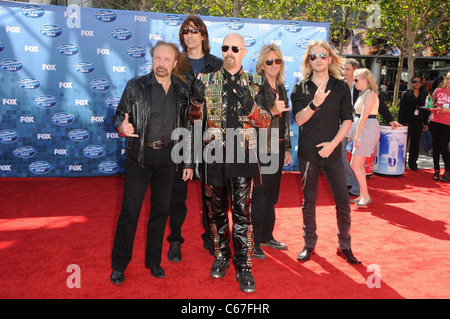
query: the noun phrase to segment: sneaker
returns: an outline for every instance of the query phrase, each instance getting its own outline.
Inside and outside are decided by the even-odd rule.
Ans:
[[[246,293],[252,293],[256,292],[256,285],[252,274],[250,269],[242,269],[237,272],[236,278],[240,285],[241,292],[242,291]]]
[[[257,259],[265,259],[266,257],[266,256],[263,250],[259,247],[255,247],[254,250],[253,257]]]
[[[218,257],[214,262],[211,269],[210,273],[211,277],[220,279],[224,277],[227,269],[230,267],[230,264],[228,260],[224,257]]]
[[[181,243],[177,241],[175,241],[170,243],[170,247],[168,253],[168,257],[169,261],[174,262],[181,262],[182,255],[181,254]]]
[[[287,250],[288,248],[289,247],[285,244],[278,241],[274,239],[272,239],[266,242],[261,242],[260,245],[263,246],[267,246],[275,249],[282,250]]]

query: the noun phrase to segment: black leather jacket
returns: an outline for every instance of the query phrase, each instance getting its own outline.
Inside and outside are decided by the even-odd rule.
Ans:
[[[125,113],[129,113],[129,122],[134,125],[135,133],[140,137],[126,137],[126,155],[127,159],[143,167],[144,163],[145,145],[144,137],[146,131],[148,115],[152,107],[150,103],[151,99],[150,95],[151,93],[150,80],[154,73],[152,72],[146,75],[136,77],[128,81],[120,100],[113,120],[115,130],[119,133],[119,128],[125,117]],[[187,85],[182,82],[172,75],[172,81],[174,96],[176,103],[176,119],[175,128],[186,128],[190,132],[188,145],[192,145],[192,126],[188,118],[189,106],[189,91]],[[183,150],[183,162],[176,166],[177,169],[184,168],[193,168],[192,153],[192,146]],[[180,140],[178,139],[172,141],[175,145]]]

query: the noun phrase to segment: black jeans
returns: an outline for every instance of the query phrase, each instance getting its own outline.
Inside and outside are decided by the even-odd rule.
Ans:
[[[145,164],[143,168],[129,161],[125,162],[125,174],[124,191],[121,210],[117,225],[112,254],[112,268],[124,272],[131,260],[134,241],[140,213],[147,189],[150,183],[151,196],[150,199],[151,204],[150,215],[147,226],[147,237],[145,259],[145,267],[155,264],[160,264],[165,229],[170,207],[170,201],[174,171],[174,164],[171,158],[171,147],[157,150],[147,147],[145,153]]]
[[[350,229],[351,223],[349,198],[344,165],[341,157],[337,158],[329,158],[313,162],[307,162],[299,158],[299,168],[302,176],[303,190],[303,202],[302,206],[303,216],[303,225],[305,246],[309,248],[314,248],[317,242],[316,206],[318,191],[318,183],[321,171],[323,170],[331,188],[336,206],[339,248],[344,249],[351,248],[351,242]]]
[[[245,269],[251,268],[253,255],[253,235],[250,212],[252,186],[253,186],[252,178],[248,177],[233,177],[228,179],[228,186],[217,186],[205,185],[205,191],[207,198],[210,196],[210,202],[207,203],[209,211],[211,234],[214,247],[214,254],[216,258],[220,257],[224,257],[229,260],[231,256],[228,209],[228,201],[231,200],[231,208],[233,224],[233,246],[235,251],[234,262],[237,270]]]
[[[182,237],[181,228],[185,220],[187,214],[187,210],[186,201],[188,193],[188,181],[182,181],[183,170],[180,169],[174,173],[174,179],[170,204],[170,226],[171,232],[167,239],[170,243],[171,242],[177,241],[184,244],[185,239]]]
[[[254,188],[252,198],[251,214],[254,233],[254,247],[259,248],[261,242],[267,242],[274,239],[273,234],[276,219],[275,210],[275,206],[278,201],[279,195],[282,172],[285,157],[284,142],[280,142],[280,151],[278,154],[278,170],[272,174],[262,174],[262,184]],[[265,166],[262,163],[261,166]]]
[[[450,172],[450,154],[448,149],[448,145],[450,140],[450,126],[440,123],[430,121],[429,126],[432,137],[433,149],[433,157],[434,169],[439,171],[440,167],[439,161],[440,157],[441,153],[444,161],[445,172]]]
[[[407,138],[409,141],[409,149],[408,164],[410,168],[417,168],[417,161],[419,157],[419,152],[421,136],[423,129],[423,122],[415,121],[411,121],[413,122],[409,123],[408,130],[408,134]]]
[[[175,172],[170,207],[170,226],[171,232],[167,239],[170,242],[177,241],[181,243],[185,243],[185,239],[183,238],[181,229],[187,215],[187,209],[186,202],[188,194],[188,182],[182,180],[183,169]],[[206,246],[210,239],[210,230],[207,210],[205,200],[204,184],[201,182],[202,214],[202,221],[205,231],[201,236]]]

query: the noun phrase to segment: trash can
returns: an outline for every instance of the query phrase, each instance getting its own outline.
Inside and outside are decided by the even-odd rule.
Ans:
[[[376,146],[374,154],[374,162],[373,169],[374,173],[386,175],[404,175],[405,166],[408,128],[407,126],[400,127],[394,130],[388,125],[380,124],[380,139]]]

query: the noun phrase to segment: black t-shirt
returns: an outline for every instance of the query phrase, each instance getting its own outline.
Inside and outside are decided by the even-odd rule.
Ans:
[[[318,151],[322,148],[315,147],[318,144],[331,141],[336,135],[342,122],[346,120],[353,121],[352,112],[351,93],[348,86],[344,80],[339,80],[330,75],[325,91],[331,90],[331,92],[320,106],[320,110],[314,113],[310,119],[299,128],[298,157],[307,161],[315,161],[323,159],[318,155]],[[292,108],[294,118],[299,111],[309,106],[314,97],[317,87],[310,77],[300,82],[296,83],[291,94]],[[340,142],[329,157],[330,159],[342,157],[341,150]]]

